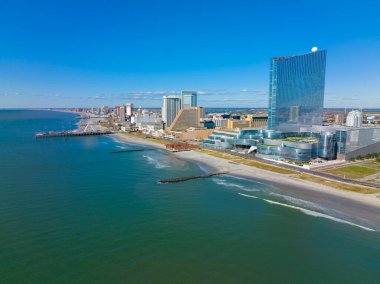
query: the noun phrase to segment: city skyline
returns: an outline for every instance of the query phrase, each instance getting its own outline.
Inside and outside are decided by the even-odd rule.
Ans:
[[[107,5],[99,1],[92,2],[89,13],[88,5],[68,1],[58,6],[47,1],[32,3],[23,1],[16,3],[3,3],[1,7],[4,15],[0,21],[1,38],[0,45],[0,108],[35,107],[74,107],[115,105],[129,101],[145,107],[160,107],[163,95],[178,95],[181,90],[194,90],[198,92],[198,104],[207,107],[268,107],[270,57],[308,53],[313,46],[328,50],[329,55],[326,76],[325,107],[338,107],[357,108],[380,107],[380,89],[376,75],[380,58],[377,54],[380,46],[379,23],[376,12],[379,5],[376,1],[333,3],[323,1],[316,5],[310,2],[296,1],[289,3],[242,1],[233,4],[227,1],[192,2],[180,4],[174,1],[130,3],[113,2]],[[190,16],[193,21],[182,21]]]

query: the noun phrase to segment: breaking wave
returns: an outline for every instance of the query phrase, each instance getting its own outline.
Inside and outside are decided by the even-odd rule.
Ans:
[[[147,160],[147,162],[150,164],[155,166],[155,168],[159,169],[171,167],[169,165],[162,163],[155,159],[149,156],[145,155],[142,156]]]
[[[300,211],[305,214],[308,215],[315,217],[324,218],[337,222],[349,225],[363,229],[369,231],[377,231],[373,229],[368,227],[367,227],[348,221],[335,217],[315,211],[292,205],[271,200],[265,199],[261,199],[268,203],[273,205],[277,205],[293,209]],[[238,193],[239,195],[247,197],[256,199],[260,199],[260,198],[253,196],[240,193]]]
[[[127,149],[129,147],[117,145],[116,147],[122,149]]]
[[[296,198],[289,196],[271,192],[270,195],[282,198],[290,203],[295,205],[307,207],[307,208],[316,210],[320,210],[324,211],[327,210],[327,209],[315,203],[308,201]]]
[[[243,177],[232,175],[228,174],[224,175],[227,176],[227,177],[235,179],[240,180],[248,181],[253,183],[265,185],[265,183],[255,180]]]
[[[130,145],[132,145],[124,141],[119,140],[119,139],[114,137],[110,137],[110,138],[114,143],[119,144]]]
[[[244,191],[252,192],[259,191],[258,189],[251,189],[239,184],[234,183],[226,181],[226,180],[218,178],[213,178],[216,184],[231,188],[237,188]]]
[[[268,203],[272,204],[286,207],[298,210],[305,214],[315,217],[325,218],[334,221],[346,224],[360,228],[369,231],[376,231],[376,230],[363,226],[354,223],[341,219],[325,214],[314,211],[307,209],[306,209],[292,205],[282,203],[266,199],[262,199]]]
[[[241,193],[238,193],[239,195],[251,198],[256,199],[258,199],[258,197],[254,196]]]

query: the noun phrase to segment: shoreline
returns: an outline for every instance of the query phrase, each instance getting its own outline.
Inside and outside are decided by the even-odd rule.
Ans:
[[[227,160],[202,153],[191,151],[193,152],[178,152],[174,154],[176,157],[197,163],[205,164],[210,167],[215,171],[220,171],[224,170],[229,172],[228,176],[236,177],[265,183],[274,187],[278,192],[293,198],[299,199],[312,202],[322,206],[328,209],[337,210],[348,216],[369,220],[376,229],[380,230],[380,198],[375,196],[380,194],[366,194],[340,190],[334,188],[289,176],[276,173],[244,165],[233,163]]]
[[[370,194],[357,193],[350,191],[346,191],[300,179],[294,177],[290,175],[286,175],[273,172],[241,164],[236,163],[217,157],[212,156],[205,153],[193,152],[178,152],[173,154],[179,157],[196,162],[200,161],[201,162],[207,164],[217,170],[223,170],[227,171],[232,175],[248,178],[252,178],[256,180],[265,181],[277,185],[281,185],[286,184],[286,185],[307,187],[314,191],[317,191],[323,193],[328,193],[337,196],[342,197],[376,207],[380,208],[380,197],[375,197],[380,194],[380,193]]]
[[[150,146],[159,149],[165,149],[165,146],[162,144],[157,143],[143,139],[142,138],[129,136],[128,134],[118,133],[113,133],[115,134],[110,134],[107,136],[112,137],[118,139],[124,142],[130,143],[132,144]]]
[[[272,183],[279,185],[286,184],[296,186],[312,187],[312,190],[324,193],[328,193],[357,201],[380,208],[380,198],[376,197],[376,194],[380,196],[380,192],[373,194],[366,194],[338,189],[296,178],[291,176],[260,169],[255,167],[248,166],[217,157],[212,156],[207,154],[193,151],[185,151],[181,152],[171,153],[178,158],[180,158],[205,165],[209,168],[218,171],[228,171],[232,175],[238,176],[246,178],[251,178]],[[160,149],[165,149],[164,145],[142,139],[143,138],[133,137],[119,133],[110,135],[114,137],[119,138],[125,142],[134,144],[151,146]]]
[[[359,220],[364,219],[370,221],[370,225],[378,230],[380,229],[380,197],[380,193],[370,194],[357,193],[334,188],[304,180],[288,175],[281,174],[229,161],[229,160],[194,151],[172,152],[173,157],[196,163],[203,171],[227,171],[229,176],[262,182],[274,187],[278,192],[297,199],[314,202],[328,209],[337,210],[345,215],[355,217]],[[165,149],[164,145],[150,141],[144,140],[143,138],[133,137],[119,133],[110,135],[110,136],[125,142],[133,144],[150,146],[159,149]]]

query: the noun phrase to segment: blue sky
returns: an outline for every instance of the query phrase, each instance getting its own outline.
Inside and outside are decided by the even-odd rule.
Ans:
[[[378,15],[380,1],[370,0],[357,1],[323,0],[315,1],[233,0],[199,0],[79,1],[63,0],[37,1],[0,0],[0,107],[64,107],[113,105],[130,102],[147,107],[159,107],[164,94],[176,93],[183,89],[199,90],[199,103],[204,106],[227,107],[267,107],[267,99],[270,57],[306,53],[314,46],[328,50],[325,101],[325,107],[380,107],[380,19]]]

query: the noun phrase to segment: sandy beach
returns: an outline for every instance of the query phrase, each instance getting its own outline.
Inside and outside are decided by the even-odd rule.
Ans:
[[[327,193],[350,199],[380,208],[380,193],[372,194],[365,194],[341,190],[307,181],[296,178],[290,175],[279,174],[274,172],[267,171],[257,168],[235,163],[224,159],[193,151],[188,151],[175,153],[176,157],[203,163],[219,171],[226,171],[233,175],[235,175],[247,178],[251,178],[268,181],[272,183],[281,184],[285,184],[289,186],[295,186],[323,193]]]
[[[364,219],[370,220],[371,224],[380,229],[380,193],[370,194],[359,193],[337,189],[323,185],[299,179],[290,175],[286,175],[260,169],[229,161],[225,159],[194,151],[185,151],[183,152],[172,153],[175,157],[193,162],[204,166],[211,171],[227,171],[232,176],[240,177],[268,183],[279,189],[279,191],[287,195],[318,203],[325,207],[332,208],[353,216]],[[161,149],[165,149],[164,145],[142,139],[129,136],[122,134],[113,134],[112,136],[124,142],[149,146]]]
[[[139,138],[137,137],[128,136],[128,135],[120,133],[115,133],[117,134],[108,135],[110,136],[120,140],[124,142],[141,145],[150,146],[155,148],[164,149],[165,149],[165,146],[161,144],[152,142],[148,140]]]

